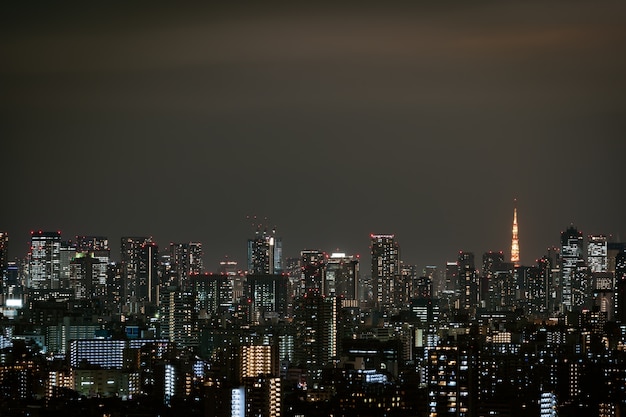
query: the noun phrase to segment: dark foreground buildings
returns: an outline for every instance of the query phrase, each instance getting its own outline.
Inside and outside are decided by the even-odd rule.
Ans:
[[[562,233],[560,244],[541,255],[533,265],[525,266],[519,261],[519,230],[515,226],[510,260],[502,251],[485,252],[481,257],[463,249],[440,270],[432,265],[422,270],[402,262],[399,243],[392,234],[371,234],[371,273],[361,275],[359,256],[305,248],[296,259],[282,259],[282,241],[273,233],[260,231],[248,242],[249,258],[243,272],[232,259],[225,261],[219,273],[204,272],[201,243],[170,243],[165,250],[149,237],[123,237],[119,263],[112,262],[106,237],[82,236],[66,242],[59,232],[33,232],[31,251],[24,259],[7,259],[8,236],[0,232],[0,260],[3,272],[0,326],[0,415],[19,416],[91,415],[96,416],[145,416],[185,414],[192,416],[413,416],[425,417],[580,416],[617,417],[626,413],[626,245],[598,234],[586,237],[572,225]]]

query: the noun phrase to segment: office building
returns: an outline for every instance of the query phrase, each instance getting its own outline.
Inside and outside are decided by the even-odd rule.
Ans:
[[[371,263],[371,276],[372,280],[374,301],[377,308],[381,310],[388,310],[395,307],[397,303],[395,296],[396,294],[394,286],[400,274],[400,259],[399,246],[395,240],[395,236],[391,234],[370,234]]]
[[[268,319],[284,317],[287,311],[288,302],[287,295],[288,280],[287,275],[247,275],[247,293],[249,301],[249,318],[252,323],[261,323]]]
[[[169,285],[179,286],[182,288],[187,288],[189,276],[200,274],[204,271],[203,260],[203,255],[202,244],[199,242],[191,242],[189,243],[170,243],[169,250],[169,258],[170,268],[169,275],[174,277],[169,281]]]
[[[159,299],[158,295],[159,285],[158,275],[159,259],[158,246],[153,242],[151,238],[143,237],[123,237],[121,240],[121,256],[122,278],[124,283],[127,308],[130,313],[147,313],[146,308],[158,304]]]
[[[336,296],[346,300],[359,301],[359,296],[358,290],[359,282],[359,261],[357,256],[348,256],[344,253],[332,253],[326,260],[324,268],[324,277],[322,293],[327,296]]]
[[[0,232],[0,277],[2,273],[3,274],[6,269],[8,261],[8,252],[9,238],[8,233],[4,232]]]
[[[224,274],[211,274],[205,273],[198,275],[192,275],[190,278],[190,283],[195,299],[195,311],[200,317],[213,316],[218,316],[228,311],[233,308],[233,282],[232,277]]]
[[[193,292],[179,289],[175,287],[163,288],[160,295],[159,312],[160,331],[161,337],[170,341],[181,347],[197,347],[199,342],[198,315],[196,311],[196,302]]]
[[[263,230],[259,228],[256,232],[254,238],[248,239],[248,274],[256,274],[254,275],[264,274],[269,275],[281,273],[283,269],[282,250],[282,242],[281,238],[276,236],[275,231],[268,232],[267,229]]]
[[[561,303],[563,312],[575,311],[581,308],[587,300],[589,288],[586,277],[586,271],[584,266],[583,251],[583,235],[574,226],[570,226],[566,231],[561,233],[560,267],[561,279]]]
[[[338,298],[321,295],[319,290],[311,289],[295,302],[293,323],[296,329],[296,336],[294,340],[294,362],[299,366],[308,370],[314,379],[318,377],[323,367],[330,366],[333,358],[337,356],[338,338],[338,316],[340,307]]]
[[[28,287],[38,289],[58,289],[60,284],[60,261],[61,231],[54,232],[34,231],[31,234],[31,242],[29,268],[29,274]]]
[[[132,297],[137,297],[139,276],[139,269],[141,254],[142,253],[141,249],[144,244],[151,242],[151,238],[147,237],[122,237],[120,251],[121,258],[122,278],[124,285],[124,295],[128,300]]]
[[[608,272],[608,245],[606,236],[602,235],[589,235],[587,245],[587,264],[590,273],[601,272]]]
[[[106,286],[108,265],[110,261],[110,250],[107,237],[102,236],[76,236],[75,248],[77,256],[80,254],[84,257],[92,258],[98,261],[94,266],[93,277],[94,285],[99,289],[98,294],[101,295],[104,293],[104,287]]]
[[[469,313],[474,312],[478,306],[479,300],[479,289],[478,274],[475,268],[474,257],[474,253],[461,251],[458,258],[458,277],[460,294],[459,301],[459,309]]]
[[[299,296],[305,293],[310,289],[315,289],[322,290],[324,275],[324,268],[326,255],[323,251],[317,250],[302,250],[300,253],[300,284],[296,295]]]

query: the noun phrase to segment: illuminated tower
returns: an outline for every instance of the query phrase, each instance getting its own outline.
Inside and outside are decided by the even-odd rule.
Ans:
[[[512,234],[511,257],[511,261],[516,267],[521,265],[520,264],[519,242],[518,233],[517,210],[514,206],[514,215],[512,229]]]

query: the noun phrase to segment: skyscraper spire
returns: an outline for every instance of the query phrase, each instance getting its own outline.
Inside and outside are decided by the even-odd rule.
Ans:
[[[519,243],[518,232],[517,213],[516,202],[516,198],[514,201],[514,214],[512,230],[512,234],[511,257],[511,262],[516,266],[520,265]]]

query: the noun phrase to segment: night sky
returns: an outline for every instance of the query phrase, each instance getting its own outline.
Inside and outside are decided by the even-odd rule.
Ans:
[[[626,1],[553,1],[493,2],[447,2],[443,5],[416,6],[409,3],[244,3],[223,7],[109,3],[77,4],[71,9],[2,6],[0,34],[0,129],[3,179],[0,215],[0,230],[10,233],[10,256],[21,257],[27,253],[30,229],[61,230],[66,240],[76,235],[106,235],[112,243],[112,259],[119,260],[119,237],[151,235],[163,248],[171,242],[202,241],[207,269],[212,271],[225,254],[245,265],[246,240],[255,231],[248,216],[264,217],[283,239],[285,256],[296,256],[301,249],[338,250],[368,258],[369,233],[395,233],[405,262],[421,266],[453,260],[460,251],[509,250],[514,197],[518,199],[522,264],[531,264],[559,241],[559,233],[573,222],[584,234],[601,233],[626,241],[625,179],[626,127]]]

